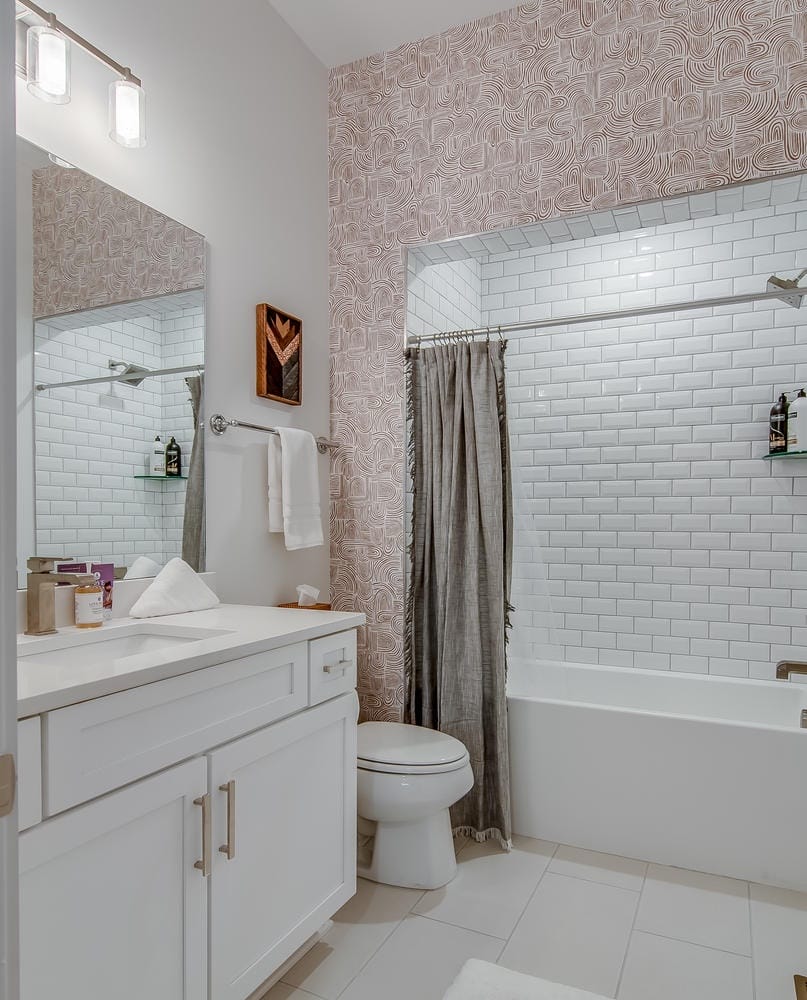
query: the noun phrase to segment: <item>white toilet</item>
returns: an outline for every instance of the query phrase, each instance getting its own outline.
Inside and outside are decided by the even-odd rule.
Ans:
[[[371,880],[392,885],[428,889],[440,887],[451,881],[457,870],[448,809],[472,788],[474,779],[466,746],[454,737],[422,727],[389,722],[367,722],[358,726],[358,808],[360,832],[367,836],[367,850],[360,852],[358,874]]]

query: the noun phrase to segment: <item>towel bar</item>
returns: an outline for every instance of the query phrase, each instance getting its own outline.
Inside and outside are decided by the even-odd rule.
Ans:
[[[280,432],[276,428],[254,424],[232,418],[228,418],[221,414],[215,414],[210,417],[209,425],[213,433],[217,435],[223,435],[228,427],[244,427],[276,435]],[[336,444],[321,436],[316,438],[316,443],[319,453],[326,454],[330,448],[335,448]]]

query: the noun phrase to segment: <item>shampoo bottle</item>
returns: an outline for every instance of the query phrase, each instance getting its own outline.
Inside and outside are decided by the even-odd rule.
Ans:
[[[159,434],[155,439],[150,451],[148,474],[154,476],[165,476],[165,446],[161,441]]]
[[[100,574],[96,572],[94,582],[80,585],[75,588],[75,621],[76,627],[84,629],[89,628],[96,628],[103,625],[103,589],[100,583]]]
[[[769,450],[771,454],[779,454],[787,451],[787,441],[788,405],[786,393],[782,393],[770,413],[770,425]]]
[[[166,465],[165,468],[166,476],[173,477],[181,477],[181,449],[172,435],[166,449],[165,456]]]
[[[787,430],[788,442],[787,450],[791,452],[799,451],[807,451],[807,393],[803,387],[798,393],[796,399],[790,404],[788,412]]]

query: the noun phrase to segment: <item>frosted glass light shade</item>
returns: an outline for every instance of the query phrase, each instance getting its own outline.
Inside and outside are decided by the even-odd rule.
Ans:
[[[109,137],[124,147],[131,148],[143,147],[146,143],[145,128],[145,96],[143,88],[129,80],[122,79],[111,82],[109,90]]]
[[[37,25],[29,28],[27,32],[27,88],[32,94],[40,99],[51,103],[64,104],[70,102],[70,41],[57,30],[47,25]]]

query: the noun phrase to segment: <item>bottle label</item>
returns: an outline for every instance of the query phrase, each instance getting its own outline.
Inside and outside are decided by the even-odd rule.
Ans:
[[[96,592],[82,594],[76,593],[75,598],[75,621],[76,625],[84,625],[95,624],[103,621],[103,594],[100,589]]]
[[[780,414],[771,417],[770,424],[770,451],[774,452],[787,449],[788,440],[786,432],[787,426],[787,419],[785,414]]]

